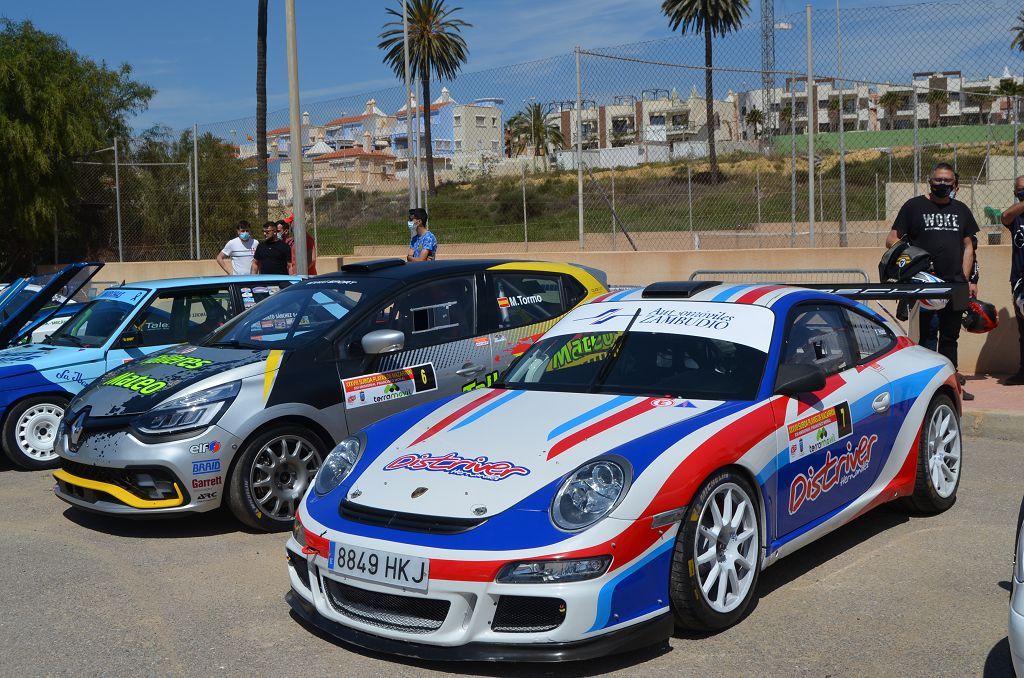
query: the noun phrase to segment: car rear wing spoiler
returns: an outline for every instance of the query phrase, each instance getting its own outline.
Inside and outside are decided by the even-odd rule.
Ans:
[[[951,307],[955,310],[965,310],[969,303],[969,288],[967,283],[866,283],[862,284],[810,283],[800,283],[793,286],[834,294],[859,301],[916,301],[924,299],[948,299]]]

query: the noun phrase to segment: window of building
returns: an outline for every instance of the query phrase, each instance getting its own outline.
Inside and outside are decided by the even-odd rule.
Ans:
[[[491,119],[492,128],[496,128],[497,126],[497,118],[494,116],[492,116]]]
[[[665,115],[660,114],[658,115],[651,115],[649,118],[649,124],[654,125],[665,125]]]
[[[485,116],[481,115],[477,115],[475,118],[475,123],[476,127],[481,128],[485,127]]]
[[[462,149],[462,141],[460,140],[455,140],[454,145],[454,150],[457,151],[461,151]]]
[[[499,141],[495,140],[494,139],[491,143],[492,150],[494,151],[498,151],[499,149]]]
[[[461,115],[455,115],[453,119],[455,123],[453,123],[455,127],[460,127],[461,125]]]

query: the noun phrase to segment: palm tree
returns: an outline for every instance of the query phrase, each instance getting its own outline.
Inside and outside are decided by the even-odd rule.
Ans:
[[[722,37],[740,27],[743,19],[749,12],[749,0],[663,0],[662,7],[663,14],[668,17],[671,31],[681,27],[683,34],[692,31],[698,34],[703,33],[705,46],[705,82],[706,116],[708,135],[710,182],[718,183],[719,175],[715,145],[715,132],[713,102],[713,65],[712,36]]]
[[[400,79],[405,79],[402,3],[407,3],[409,55],[411,73],[420,77],[422,84],[421,109],[424,121],[428,186],[431,194],[436,193],[433,163],[432,133],[430,115],[430,84],[432,75],[441,80],[452,80],[468,58],[468,46],[459,31],[472,25],[453,16],[461,7],[448,7],[445,0],[399,0],[399,9],[387,8],[386,12],[397,19],[385,23],[378,48],[385,51],[384,62],[389,65]]]
[[[903,104],[904,100],[904,96],[896,91],[888,91],[880,96],[878,103],[883,109],[885,113],[889,130],[895,129],[896,117],[896,113]]]
[[[764,115],[762,111],[755,107],[749,111],[745,117],[745,123],[753,128],[753,133],[756,140],[759,136],[759,127],[763,130],[764,120]]]
[[[1013,115],[1016,116],[1016,110],[1017,106],[1013,103],[1019,101],[1018,97],[1024,92],[1024,87],[1020,86],[1012,79],[1008,78],[1000,81],[998,86],[992,90],[992,93],[1005,99],[1006,103],[1003,108],[1007,111],[1008,116],[1013,109]],[[1007,122],[1011,121],[1008,117]]]
[[[1024,52],[1024,11],[1021,11],[1016,18],[1017,24],[1012,27],[1011,31],[1014,35],[1011,45],[1011,49],[1016,49]]]
[[[515,155],[520,155],[528,148],[532,149],[532,156],[544,156],[546,170],[548,165],[549,147],[562,147],[564,139],[560,128],[557,122],[549,122],[545,114],[543,105],[538,103],[530,103],[525,109],[514,114],[507,123]]]
[[[940,106],[947,101],[948,94],[944,91],[935,89],[929,89],[925,97],[929,107],[929,127],[935,127],[939,126],[940,114]]]
[[[259,221],[265,222],[267,218],[267,202],[266,198],[268,169],[267,156],[267,120],[266,70],[267,18],[268,0],[258,0],[257,45],[256,106],[256,133],[258,172],[258,182],[260,182],[260,190],[257,210]]]
[[[786,134],[790,133],[793,116],[793,112],[791,106],[783,106],[779,112],[779,123],[780,133]]]

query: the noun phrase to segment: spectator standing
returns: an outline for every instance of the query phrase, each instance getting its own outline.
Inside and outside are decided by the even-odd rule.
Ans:
[[[438,247],[437,237],[429,229],[427,212],[421,208],[411,208],[409,212],[409,225],[411,232],[410,248],[406,261],[426,261],[435,259]]]
[[[969,282],[974,272],[974,251],[972,239],[980,230],[968,206],[950,197],[956,181],[953,167],[947,163],[937,163],[929,176],[929,194],[912,198],[901,207],[885,245],[890,247],[903,238],[931,254],[933,274],[948,282],[968,283],[972,298],[978,293],[976,283]],[[950,304],[938,311],[919,309],[920,344],[937,351],[948,358],[956,369],[958,362],[958,340],[961,328],[962,309],[956,310]],[[963,393],[964,400],[973,400],[973,395]],[[938,322],[937,331],[932,323],[936,315]]]
[[[236,237],[228,241],[216,258],[218,265],[229,275],[244,275],[250,272],[255,252],[259,241],[252,237],[250,223],[242,219],[236,226],[237,233]],[[230,269],[227,261],[230,260]]]
[[[1014,385],[1024,384],[1024,316],[1016,298],[1020,295],[1024,276],[1024,176],[1018,176],[1015,180],[1014,190],[1016,202],[1002,213],[1001,221],[1005,227],[1009,229],[1011,240],[1011,265],[1010,278],[1011,292],[1018,331],[1019,353],[1019,365],[1017,373],[1007,378],[1003,383]]]
[[[285,235],[286,241],[291,250],[290,273],[295,275],[296,271],[294,237],[292,226],[294,219],[294,215],[288,215],[290,216],[282,221],[283,231]],[[316,264],[316,247],[315,240],[307,231],[306,236],[308,270],[308,274],[312,276],[317,275]]]
[[[264,240],[256,247],[251,268],[251,274],[289,274],[290,249],[285,242],[279,239],[276,234],[276,224],[272,222],[266,222],[263,227]]]

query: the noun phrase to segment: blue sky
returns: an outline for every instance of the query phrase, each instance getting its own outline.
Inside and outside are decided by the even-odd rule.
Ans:
[[[137,77],[159,90],[149,109],[133,122],[138,130],[159,122],[177,128],[249,117],[254,114],[256,0],[162,3],[119,0],[5,0],[0,14],[15,20],[29,19],[41,29],[61,35],[78,52],[109,64],[132,63]],[[460,16],[474,25],[464,33],[470,46],[470,60],[463,70],[469,73],[566,54],[577,44],[593,48],[672,37],[657,0],[450,0],[463,8]],[[376,46],[381,26],[387,19],[384,8],[394,0],[297,0],[300,76],[303,105],[388,88],[397,84]],[[986,38],[1007,45],[1005,28],[968,31],[956,26],[955,13],[940,9],[953,3],[934,4],[911,12],[907,19],[925,33],[922,40],[914,41],[912,35],[886,36],[873,20],[857,21],[857,9],[888,4],[877,0],[843,0],[843,10],[850,9],[848,72],[860,69],[862,77],[887,76],[886,69],[907,69],[909,62],[892,54],[904,46],[923,63],[946,67],[948,61],[971,59],[972,70],[1002,71],[1003,63],[986,51]],[[283,0],[271,0],[268,42],[268,100],[271,111],[288,106]],[[760,63],[756,29],[759,2],[753,0],[747,31],[717,50],[722,59],[754,67]],[[562,91],[544,91],[543,64],[525,72],[509,93],[494,92],[517,101],[537,93],[543,100],[565,95]],[[802,68],[803,25],[779,37],[778,68]],[[815,33],[834,30],[834,1],[816,1]],[[687,37],[670,51],[677,59],[699,63],[701,42]],[[853,44],[884,36],[887,54],[875,59],[865,49],[860,64]],[[797,0],[776,0],[776,17],[801,17],[804,3]],[[827,34],[820,54],[821,70],[834,65],[834,35]],[[933,39],[944,32],[942,23],[956,29],[955,56],[949,57],[950,41]],[[483,73],[466,81],[476,81],[474,97],[483,95],[489,76]],[[629,85],[630,71],[621,69],[622,87]],[[974,5],[965,2],[960,9],[972,18]],[[677,80],[680,88],[699,79],[688,77]],[[735,77],[734,88],[748,85],[746,78]],[[505,80],[518,76],[515,70],[500,73]],[[565,68],[561,60],[549,68]]]

